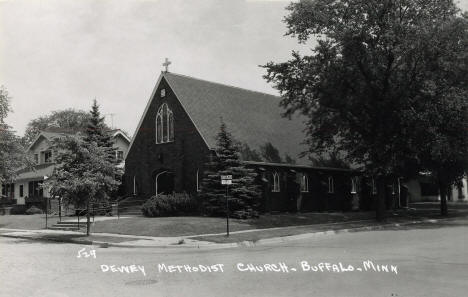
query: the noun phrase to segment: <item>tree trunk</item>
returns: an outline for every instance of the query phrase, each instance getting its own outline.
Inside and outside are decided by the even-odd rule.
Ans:
[[[439,184],[440,198],[440,210],[441,216],[446,216],[448,215],[447,196],[447,186],[441,183]]]
[[[380,222],[384,221],[386,217],[386,213],[385,188],[385,178],[381,177],[380,176],[377,180],[377,188],[376,215],[376,219],[379,223]]]
[[[87,230],[86,235],[89,236],[90,234],[90,220],[89,205],[89,199],[87,202]]]

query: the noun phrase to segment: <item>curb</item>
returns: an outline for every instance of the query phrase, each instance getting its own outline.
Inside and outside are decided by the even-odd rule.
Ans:
[[[99,246],[103,248],[111,247],[130,248],[162,248],[215,249],[242,247],[254,247],[267,244],[283,243],[293,241],[343,233],[348,233],[360,231],[367,231],[382,230],[389,227],[398,227],[422,223],[436,223],[442,221],[453,219],[454,218],[448,218],[444,219],[430,219],[416,220],[408,222],[396,223],[385,223],[380,225],[368,226],[364,226],[352,228],[347,228],[314,232],[278,237],[268,238],[257,240],[251,240],[239,242],[225,243],[217,243],[204,241],[200,241],[200,245],[193,242],[189,244],[175,244],[153,245],[138,245],[122,243],[116,243],[103,241],[83,240],[76,240],[72,238],[56,238],[52,237],[48,238],[43,238],[36,236],[31,236],[0,234],[0,237],[16,238],[32,240],[52,241],[57,242]]]
[[[341,233],[348,233],[360,231],[369,231],[382,230],[389,227],[398,227],[415,224],[424,223],[436,223],[440,221],[440,219],[425,219],[423,220],[415,221],[400,223],[388,223],[380,225],[374,226],[367,226],[351,228],[347,228],[334,230],[321,231],[281,237],[277,237],[271,238],[261,239],[257,241],[245,241],[237,243],[236,242],[236,246],[243,247],[252,247],[265,244],[271,244],[288,242],[297,240],[313,238],[318,236],[333,235]]]

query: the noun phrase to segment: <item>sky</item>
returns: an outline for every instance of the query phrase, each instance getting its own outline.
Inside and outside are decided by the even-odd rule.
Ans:
[[[291,50],[308,50],[308,46],[299,45],[295,39],[285,35],[286,27],[282,21],[287,12],[285,8],[290,1],[277,0],[27,0],[0,0],[0,83],[10,92],[12,111],[5,121],[22,136],[28,121],[53,111],[71,108],[89,111],[93,98],[97,99],[108,124],[133,134],[156,82],[163,68],[161,64],[167,56],[172,63],[168,71],[272,94],[278,94],[262,77],[266,71],[259,66],[271,61],[284,61],[290,58]],[[468,0],[460,0],[458,6],[468,11]]]

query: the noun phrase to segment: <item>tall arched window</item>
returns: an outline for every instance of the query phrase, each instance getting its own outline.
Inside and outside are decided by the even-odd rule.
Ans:
[[[173,112],[169,108],[165,102],[160,107],[156,116],[156,144],[163,143],[172,142],[174,139],[174,121]]]
[[[377,193],[377,188],[374,178],[372,178],[371,182],[372,194],[376,195]]]
[[[279,174],[276,172],[274,172],[273,175],[273,187],[272,192],[280,192],[280,181]]]
[[[199,173],[199,169],[197,169],[196,176],[196,188],[197,192],[200,192],[201,191],[200,186]]]
[[[328,177],[328,193],[334,193],[334,180],[332,176]]]
[[[301,181],[301,192],[308,192],[308,178],[306,174],[302,174]]]
[[[351,194],[356,194],[357,192],[357,187],[358,181],[357,177],[351,177]]]

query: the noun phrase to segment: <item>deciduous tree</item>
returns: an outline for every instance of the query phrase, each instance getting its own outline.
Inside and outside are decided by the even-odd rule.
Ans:
[[[14,178],[18,169],[24,166],[28,166],[32,164],[30,158],[26,155],[24,147],[22,146],[20,138],[17,136],[9,125],[5,123],[5,119],[10,111],[10,98],[6,89],[2,86],[0,89],[0,185],[4,182],[8,182]]]
[[[64,202],[74,205],[77,208],[86,207],[87,211],[87,236],[90,231],[89,218],[89,209],[90,203],[104,202],[108,201],[108,193],[116,189],[119,183],[115,178],[115,164],[107,159],[107,151],[104,147],[98,146],[96,142],[87,142],[77,135],[54,139],[54,147],[59,152],[55,160],[57,164],[52,175],[44,182],[44,187],[48,187],[53,195],[59,195],[64,198]]]
[[[311,154],[330,151],[345,151],[349,163],[359,164],[377,179],[378,195],[377,219],[381,221],[384,217],[385,176],[390,174],[409,175],[431,164],[450,164],[436,156],[442,156],[430,149],[436,142],[452,139],[444,128],[445,121],[457,121],[453,125],[460,128],[458,133],[466,135],[466,126],[460,123],[463,115],[450,119],[450,112],[440,105],[448,105],[458,115],[466,114],[467,82],[467,17],[461,14],[453,1],[439,0],[426,1],[410,0],[302,0],[288,5],[289,14],[285,19],[288,30],[287,35],[296,36],[301,44],[312,40],[316,45],[308,56],[293,51],[291,60],[281,63],[271,62],[264,66],[267,70],[265,78],[279,90],[283,98],[281,104],[286,110],[286,116],[298,111],[308,117],[307,141]],[[458,156],[466,150],[465,143],[449,156]],[[443,117],[441,122],[431,121],[432,117]],[[431,132],[426,133],[423,127]]]
[[[63,132],[72,134],[86,131],[87,125],[91,116],[90,114],[85,111],[72,109],[52,111],[50,114],[36,118],[30,121],[26,127],[25,134],[23,138],[24,142],[28,144],[32,142],[41,131]]]

